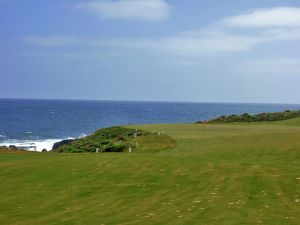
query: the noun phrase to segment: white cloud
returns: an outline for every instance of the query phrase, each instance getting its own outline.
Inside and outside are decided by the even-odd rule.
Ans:
[[[113,40],[109,42],[109,45],[115,48],[124,48],[128,50],[138,50],[155,53],[161,54],[162,53],[175,56],[194,56],[224,53],[235,52],[241,52],[250,50],[254,45],[259,43],[263,41],[261,38],[244,36],[233,35],[229,35],[224,33],[220,33],[216,34],[207,34],[202,36],[200,35],[184,35],[186,36],[177,35],[164,38],[157,39],[151,40]]]
[[[69,36],[31,36],[29,37],[25,37],[24,40],[25,42],[30,44],[37,45],[45,47],[60,47],[69,45],[80,44],[81,42],[80,38]]]
[[[255,10],[255,11],[241,15],[230,17],[217,21],[206,28],[198,30],[181,32],[181,33],[171,36],[152,40],[133,40],[113,41],[113,44],[119,47],[130,49],[140,49],[154,52],[165,53],[169,55],[188,57],[234,53],[244,52],[249,51],[259,46],[277,42],[283,42],[296,41],[300,40],[300,8],[277,7],[277,8]],[[267,26],[263,29],[247,30],[233,29],[227,25],[234,26],[238,26],[246,28],[249,26]]]
[[[168,18],[170,11],[170,6],[163,0],[119,0],[115,1],[111,0],[95,0],[91,1],[80,3],[76,5],[76,8],[86,10],[98,15],[103,18],[114,19],[134,19],[150,21],[162,20]]]
[[[115,50],[127,52],[130,51],[139,51],[142,53],[159,54],[165,54],[169,56],[192,57],[234,53],[247,52],[260,45],[282,41],[291,41],[300,40],[300,29],[268,29],[258,33],[244,35],[231,33],[221,29],[219,30],[204,30],[187,32],[163,38],[149,39],[83,39],[67,36],[32,37],[28,37],[24,38],[24,41],[31,44],[46,47],[62,47],[72,45],[82,46],[88,49],[107,49],[111,51]]]
[[[227,54],[234,53],[247,52],[260,45],[272,43],[280,41],[291,41],[300,40],[300,29],[268,29],[258,33],[248,34],[231,33],[225,30],[221,29],[210,30],[210,28],[198,31],[191,31],[163,38],[154,39],[130,40],[112,40],[105,43],[108,45],[115,48],[121,48],[129,50],[140,50],[144,52],[158,53],[159,54],[163,53],[169,56],[192,57]]]
[[[269,29],[265,30],[264,35],[268,37],[270,39],[276,41],[288,41],[299,40],[300,38],[300,28],[281,28],[279,29]]]
[[[256,10],[242,14],[226,18],[221,21],[225,25],[233,27],[267,27],[300,27],[300,8],[294,7],[274,7],[276,8],[260,9]]]
[[[76,61],[96,61],[108,59],[111,61],[111,58],[122,57],[122,58],[127,56],[122,53],[116,52],[105,52],[100,50],[92,51],[94,50],[84,51],[74,51],[76,52],[63,50],[61,51],[49,52],[45,51],[37,52],[22,52],[18,53],[19,56],[30,57],[32,57],[42,59],[62,60],[61,59]]]
[[[62,60],[60,59],[74,60],[78,60],[80,61],[85,60],[87,59],[85,55],[86,54],[75,54],[64,52],[60,53],[56,53],[42,52],[43,53],[35,52],[21,52],[17,54],[25,57],[33,57],[43,59],[43,58],[50,59],[57,59]]]
[[[79,45],[89,49],[105,50],[105,52],[114,51],[121,51],[130,53],[133,51],[143,54],[149,54],[164,55],[184,58],[193,57],[215,55],[220,55],[234,53],[238,53],[250,51],[259,46],[277,42],[287,42],[300,40],[300,27],[267,27],[263,29],[248,29],[244,30],[228,28],[229,21],[239,21],[234,19],[235,17],[229,17],[215,23],[207,28],[193,31],[187,31],[165,37],[150,39],[81,39],[74,37],[67,36],[33,37],[28,37],[24,39],[28,43],[47,47],[54,46]],[[109,1],[97,1],[86,3],[81,3],[80,7],[84,6],[81,4],[93,4],[97,5],[106,4],[115,4],[119,6],[119,4],[137,4],[137,0]],[[268,16],[270,12],[280,8],[275,8],[268,10],[257,10],[249,14],[250,15],[265,11]],[[141,0],[141,2],[163,2],[155,0]],[[299,8],[293,8],[296,10]],[[248,14],[243,15],[247,16]]]
[[[295,75],[299,75],[300,73],[300,58],[299,58],[269,57],[271,58],[260,58],[249,60],[244,62],[240,62],[238,65],[236,64],[232,66],[233,70],[239,72],[237,73],[242,73],[265,74],[269,74],[273,75],[275,74],[284,75],[288,74]]]
[[[300,70],[300,58],[259,58],[261,59],[257,59],[249,61],[246,63],[250,66],[261,66],[268,67],[276,65],[280,67],[298,67]]]

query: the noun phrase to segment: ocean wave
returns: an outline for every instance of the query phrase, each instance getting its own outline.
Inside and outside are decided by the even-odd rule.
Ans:
[[[36,151],[40,152],[44,149],[46,149],[48,151],[52,150],[54,144],[63,140],[67,140],[76,139],[73,137],[66,137],[68,138],[54,139],[45,139],[41,140],[41,139],[32,140],[26,139],[27,140],[13,139],[7,139],[3,141],[0,142],[0,146],[5,146],[10,147],[8,146],[13,145],[20,148],[24,147],[25,148],[26,146],[26,150],[31,151]],[[76,138],[82,138],[87,136],[87,135],[83,133]],[[3,135],[0,135],[0,138],[4,138],[7,136]]]
[[[87,134],[83,133],[77,138],[83,138],[87,136]]]
[[[49,150],[47,151],[52,150],[53,145],[57,142],[64,140],[62,139],[54,139],[36,140],[22,140],[10,139],[12,140],[7,140],[4,142],[0,142],[0,146],[5,146],[10,147],[8,146],[13,145],[20,148],[24,147],[26,150],[31,151],[37,151],[41,152],[44,149]]]

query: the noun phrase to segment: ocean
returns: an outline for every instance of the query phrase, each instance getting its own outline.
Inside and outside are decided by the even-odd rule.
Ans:
[[[246,112],[250,114],[254,114],[264,112],[272,112],[290,110],[300,110],[300,105],[274,104],[248,104],[226,103],[194,103],[172,102],[145,102],[123,101],[92,101],[70,100],[34,100],[0,99],[0,146],[4,145],[8,146],[10,145],[25,146],[32,145],[36,146],[37,151],[44,149],[51,150],[54,143],[64,139],[76,138],[85,136],[100,128],[118,125],[138,124],[161,123],[193,123],[197,121],[211,119],[221,115],[230,114],[241,114]]]

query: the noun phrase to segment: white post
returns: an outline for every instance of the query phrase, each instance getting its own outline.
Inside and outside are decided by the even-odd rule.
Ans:
[[[96,148],[96,153],[100,152],[99,151],[99,148]]]
[[[129,147],[129,153],[133,152],[132,151],[131,147]]]

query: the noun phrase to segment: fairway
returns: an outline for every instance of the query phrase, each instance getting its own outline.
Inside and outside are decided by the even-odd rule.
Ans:
[[[177,142],[177,147],[156,152],[147,147],[144,152],[122,153],[76,154],[42,153],[0,153],[0,224],[31,225],[41,224],[128,225],[148,224],[175,225],[244,225],[260,224],[277,225],[281,224],[292,225],[300,224],[300,118],[279,122],[220,124],[176,124],[154,125],[136,125],[131,127],[151,131],[153,130],[167,134]]]

